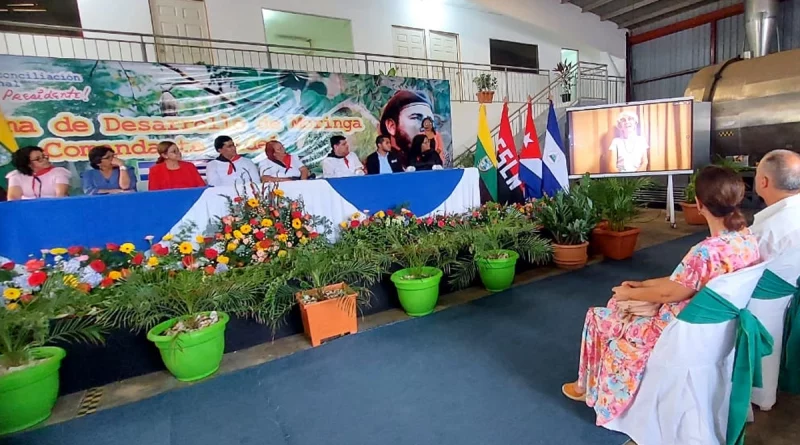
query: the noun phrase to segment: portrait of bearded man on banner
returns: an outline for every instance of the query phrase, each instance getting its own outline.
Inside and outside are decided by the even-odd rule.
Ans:
[[[413,137],[421,133],[423,126],[423,122],[426,118],[434,120],[433,106],[428,98],[416,92],[408,90],[401,90],[396,93],[387,103],[383,110],[380,120],[380,133],[390,137],[392,148],[398,156],[404,167],[408,165],[408,155]]]

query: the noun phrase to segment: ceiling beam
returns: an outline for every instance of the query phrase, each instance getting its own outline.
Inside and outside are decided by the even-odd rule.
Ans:
[[[586,5],[582,7],[581,6],[581,11],[584,12],[591,12],[609,3],[610,3],[615,0],[598,0]]]
[[[656,39],[661,37],[697,27],[729,17],[744,13],[744,5],[740,3],[708,13],[704,14],[650,31],[643,33],[631,36],[629,40],[631,45],[633,45]]]
[[[659,1],[660,0],[643,0],[631,4],[627,6],[614,10],[600,16],[601,20],[605,21],[634,11]]]
[[[629,29],[634,25],[650,20],[655,19],[687,7],[703,2],[708,0],[675,0],[677,1],[670,2],[669,5],[646,14],[636,16],[626,20],[618,22],[619,28],[627,28]]]

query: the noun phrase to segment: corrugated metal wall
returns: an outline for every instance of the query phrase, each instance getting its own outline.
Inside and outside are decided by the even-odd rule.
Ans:
[[[632,46],[630,64],[632,68],[633,100],[644,100],[683,96],[686,87],[694,72],[710,64],[710,24],[698,27]],[[744,15],[738,15],[717,21],[717,39],[716,50],[718,63],[741,54],[745,48]],[[781,50],[800,48],[800,0],[785,0],[780,3],[779,40]],[[723,7],[737,2],[725,1],[716,6]],[[637,34],[651,29],[649,26],[647,30],[637,30]]]

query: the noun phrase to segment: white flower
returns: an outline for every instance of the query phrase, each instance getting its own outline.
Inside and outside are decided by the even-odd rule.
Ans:
[[[61,265],[62,270],[66,273],[73,274],[78,273],[81,267],[81,261],[75,258],[68,260]]]
[[[216,273],[220,273],[228,271],[229,269],[227,265],[220,263],[218,263],[215,270],[216,270]]]
[[[15,277],[11,281],[14,286],[22,290],[26,291],[30,291],[34,289],[33,287],[28,284],[28,277],[30,276],[29,272]]]
[[[96,272],[89,267],[85,267],[82,271],[79,278],[80,282],[88,284],[92,287],[98,286],[103,279],[102,274]]]

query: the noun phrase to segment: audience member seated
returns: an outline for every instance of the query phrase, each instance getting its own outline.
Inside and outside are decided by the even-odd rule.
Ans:
[[[330,138],[330,143],[332,150],[322,162],[323,177],[328,178],[336,178],[363,175],[366,173],[363,165],[356,154],[350,151],[348,142],[344,136],[338,135]]]
[[[698,210],[706,217],[711,236],[693,246],[670,276],[642,281],[626,281],[613,288],[613,296],[606,307],[590,308],[586,316],[583,332],[577,381],[563,385],[562,390],[569,399],[584,401],[597,412],[597,425],[604,425],[625,411],[635,396],[650,354],[663,330],[680,312],[706,283],[719,275],[733,272],[759,262],[758,239],[746,226],[746,221],[738,207],[744,196],[745,186],[738,174],[721,166],[710,166],[702,169],[696,180]]]
[[[404,170],[401,162],[397,155],[392,150],[391,141],[388,136],[383,135],[376,137],[376,151],[369,155],[366,159],[366,164],[367,174],[371,175],[378,174],[385,174],[403,172]]]
[[[439,135],[434,126],[434,120],[430,117],[425,117],[422,122],[422,133],[435,143],[434,147],[440,158],[443,158],[443,152],[444,146],[440,133]]]
[[[112,148],[105,146],[98,146],[91,149],[88,155],[89,161],[92,169],[86,171],[81,175],[83,192],[88,195],[103,194],[113,194],[132,191],[136,191],[136,180],[132,170],[128,170],[124,163],[118,158]]]
[[[313,179],[314,174],[310,174],[309,170],[297,156],[289,154],[282,143],[278,141],[271,141],[267,143],[265,150],[267,158],[258,164],[262,181],[282,182],[284,181]]]
[[[195,165],[189,162],[182,161],[182,156],[179,148],[173,141],[163,141],[158,144],[157,149],[159,157],[157,162],[149,171],[148,188],[150,191],[161,190],[202,187],[206,186]]]
[[[7,198],[10,201],[24,199],[31,199],[61,197],[68,196],[70,179],[72,175],[67,169],[60,167],[54,167],[49,161],[49,157],[38,146],[27,146],[13,153],[12,158],[12,165],[17,169],[7,174],[8,185]]]
[[[413,138],[408,160],[409,164],[409,172],[412,166],[415,171],[422,171],[436,169],[442,169],[442,162],[441,158],[436,150],[436,142],[423,134],[419,134]]]
[[[261,183],[261,176],[257,167],[250,159],[238,155],[236,145],[229,136],[224,135],[216,138],[214,142],[214,146],[219,155],[216,159],[209,162],[206,168],[206,177],[209,186],[243,186],[252,182],[257,183]]]
[[[800,248],[800,154],[787,150],[774,150],[763,157],[757,168],[754,187],[757,194],[764,200],[768,207],[756,214],[751,229],[759,238],[761,256],[767,259],[779,255],[787,250]]]

